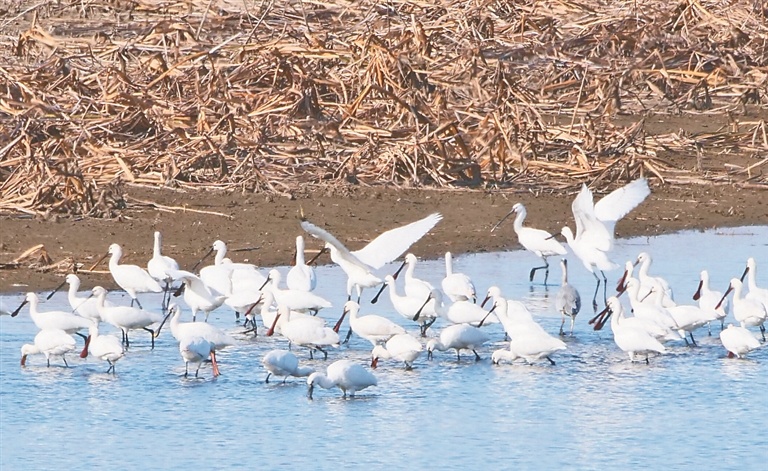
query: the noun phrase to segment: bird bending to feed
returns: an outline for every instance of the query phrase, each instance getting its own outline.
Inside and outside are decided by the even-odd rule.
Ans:
[[[463,273],[453,272],[453,260],[451,252],[446,252],[445,259],[446,275],[441,282],[441,286],[444,293],[453,301],[467,301],[476,302],[476,289],[470,277]]]
[[[398,360],[404,364],[406,370],[412,369],[413,362],[423,351],[423,345],[416,338],[409,334],[404,333],[393,336],[389,339],[384,346],[380,345],[375,345],[371,353],[372,357],[371,367],[375,369],[378,365],[379,358]]]
[[[536,271],[543,269],[545,270],[544,286],[547,284],[549,269],[549,264],[547,258],[554,255],[565,255],[567,252],[565,248],[561,243],[554,239],[550,233],[543,230],[523,226],[527,213],[525,206],[521,203],[516,203],[510,212],[501,219],[491,230],[492,232],[501,225],[502,222],[513,213],[517,214],[515,219],[513,228],[518,237],[519,243],[527,250],[533,253],[544,261],[544,265],[532,268],[529,275],[529,281],[533,281]]]
[[[626,320],[623,307],[618,299],[612,296],[608,299],[606,304],[605,315],[611,318],[611,326],[614,336],[614,341],[619,348],[628,354],[631,362],[635,362],[638,354],[644,354],[646,364],[649,364],[649,353],[655,352],[662,354],[666,352],[665,347],[649,333],[643,329],[637,328],[625,322]],[[601,322],[605,323],[605,319]]]
[[[81,358],[87,357],[88,353],[100,359],[108,362],[109,367],[106,373],[115,373],[115,363],[124,356],[125,350],[120,340],[113,336],[109,335],[99,335],[98,324],[95,323],[89,327],[89,336],[86,342],[86,346],[80,354]]]
[[[301,227],[309,234],[324,241],[326,246],[330,251],[332,261],[340,266],[348,276],[347,288],[348,300],[352,299],[352,291],[356,290],[358,304],[363,289],[380,285],[384,281],[372,272],[381,268],[403,254],[412,245],[420,239],[436,225],[443,217],[438,213],[434,213],[420,220],[382,233],[360,250],[351,251],[330,233],[306,220],[302,217]]]
[[[553,337],[545,332],[543,334],[534,328],[525,332],[521,332],[512,338],[507,349],[496,350],[492,355],[492,362],[497,365],[502,361],[512,362],[520,357],[530,364],[545,357],[553,366],[556,362],[550,357],[556,352],[567,348],[564,342],[557,338]]]
[[[728,327],[720,332],[720,338],[723,345],[729,353],[729,356],[734,356],[741,359],[745,357],[751,351],[761,347],[761,343],[750,331],[743,327],[729,324]]]
[[[296,318],[289,308],[283,305],[279,305],[277,313],[269,330],[267,331],[266,336],[272,336],[279,324],[282,335],[292,344],[308,348],[310,352],[310,359],[314,358],[313,351],[318,350],[324,354],[324,359],[327,359],[327,351],[322,347],[331,346],[339,346],[339,337],[337,331],[325,326],[317,321],[317,317],[300,317]]]
[[[203,322],[181,322],[181,308],[175,304],[171,304],[168,309],[168,313],[163,320],[163,324],[170,319],[170,326],[173,337],[181,343],[191,344],[195,338],[204,339],[210,346],[209,350],[214,376],[218,376],[220,374],[216,358],[216,352],[225,348],[236,344],[236,340],[232,337],[213,325]],[[198,342],[200,345],[194,347],[198,350],[205,350],[205,344]],[[162,323],[158,331],[162,328]]]
[[[561,259],[562,279],[561,287],[557,293],[555,299],[556,310],[561,313],[562,319],[559,334],[564,335],[563,327],[565,322],[565,318],[569,317],[571,321],[570,334],[573,335],[575,319],[581,308],[581,299],[578,290],[572,285],[568,284],[567,263],[567,259]]]
[[[479,348],[490,339],[487,334],[478,328],[467,324],[457,324],[444,328],[441,332],[439,338],[430,339],[427,345],[428,359],[432,358],[432,352],[435,350],[445,351],[449,349],[455,349],[457,354],[457,360],[460,360],[460,351],[463,349],[470,349],[475,355],[475,360],[478,361],[482,359],[475,349]]]
[[[137,265],[125,264],[119,263],[123,253],[121,246],[113,242],[109,247],[107,254],[102,259],[111,254],[109,262],[109,270],[116,284],[128,294],[131,298],[131,307],[134,302],[143,309],[137,297],[138,293],[152,292],[157,293],[163,292],[161,285],[145,270]]]
[[[299,291],[314,291],[317,282],[314,268],[306,263],[304,253],[305,247],[305,243],[302,236],[296,236],[296,250],[291,269],[289,271],[286,278],[286,284],[289,289]]]
[[[593,301],[593,310],[597,309],[596,296],[601,281],[606,282],[605,272],[619,267],[608,256],[614,245],[614,231],[616,223],[646,199],[650,192],[647,182],[644,178],[640,178],[608,194],[597,203],[593,203],[593,194],[585,184],[571,205],[576,227],[576,234],[571,233],[570,228],[564,227],[561,232],[576,255],[597,280],[597,284]],[[602,275],[602,281],[594,271],[599,270]],[[604,284],[604,301],[607,296],[606,289]]]
[[[743,283],[737,278],[733,278],[730,283],[728,288],[721,299],[716,308],[720,307],[731,291],[733,291],[732,310],[735,319],[739,322],[742,327],[753,326],[759,327],[762,336],[762,340],[765,341],[765,328],[764,324],[768,315],[766,308],[759,300],[746,296],[742,298]]]
[[[130,330],[145,330],[151,334],[151,341],[152,349],[154,349],[155,339],[159,334],[163,319],[163,315],[153,312],[127,306],[107,306],[105,301],[107,292],[102,286],[97,286],[92,289],[93,295],[97,297],[100,317],[106,322],[121,330],[123,334],[123,342],[127,348],[130,346],[129,338],[128,334]],[[149,327],[155,324],[160,324],[160,327],[154,330]]]
[[[195,372],[195,376],[197,379],[201,364],[209,358],[213,349],[212,343],[200,336],[182,337],[179,343],[179,352],[185,362],[185,372],[184,377],[188,377],[188,371],[189,363],[193,363],[197,365]],[[214,378],[220,374],[216,362],[212,362]]]
[[[341,389],[345,398],[348,396],[354,397],[356,392],[377,385],[377,378],[362,366],[350,360],[339,360],[328,366],[326,373],[318,372],[312,373],[307,379],[309,400],[313,398],[313,392],[315,385],[328,389],[335,387]]]
[[[315,369],[311,367],[300,366],[298,358],[291,351],[281,350],[271,350],[263,357],[262,362],[263,366],[268,372],[265,383],[269,383],[269,379],[271,375],[280,376],[284,377],[283,383],[285,383],[288,376],[299,377],[306,377],[315,372]]]
[[[26,344],[21,347],[21,367],[26,366],[27,356],[37,354],[42,354],[46,357],[47,366],[50,367],[50,361],[51,357],[61,357],[66,367],[69,366],[64,355],[74,350],[76,343],[73,337],[61,329],[43,329],[37,333],[32,344]]]
[[[382,316],[369,314],[364,316],[359,316],[360,305],[354,301],[347,301],[344,307],[342,315],[333,330],[338,331],[346,315],[349,314],[350,333],[347,336],[346,342],[349,338],[352,332],[369,341],[374,346],[380,343],[385,342],[396,335],[406,333],[405,328]]]

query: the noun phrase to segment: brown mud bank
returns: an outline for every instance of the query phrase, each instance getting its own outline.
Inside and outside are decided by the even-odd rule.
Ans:
[[[510,220],[492,234],[489,229],[519,201],[528,207],[527,224],[556,233],[565,224],[574,226],[570,206],[574,193],[536,193],[523,191],[419,190],[338,186],[290,196],[199,191],[172,191],[128,186],[125,193],[128,206],[117,219],[65,218],[45,220],[15,215],[0,217],[0,264],[7,267],[25,250],[42,243],[50,260],[21,260],[17,267],[0,269],[0,293],[51,289],[63,279],[63,273],[75,266],[88,269],[115,242],[124,246],[124,262],[145,265],[152,254],[152,232],[159,229],[163,235],[163,253],[177,259],[182,267],[189,268],[203,255],[215,239],[227,242],[232,260],[250,262],[263,267],[290,264],[296,235],[303,234],[299,225],[300,208],[309,220],[329,230],[352,248],[360,247],[384,230],[413,221],[435,211],[441,212],[445,218],[427,236],[411,248],[421,258],[436,258],[451,250],[455,254],[515,249],[519,246]],[[706,229],[712,227],[768,224],[768,201],[765,191],[726,186],[706,185],[687,186],[653,185],[649,198],[616,227],[618,237],[650,235],[687,229]],[[84,288],[99,284],[113,286],[104,263],[95,270],[104,273],[82,273]],[[321,248],[321,243],[310,238],[307,244],[309,250]],[[40,272],[40,263],[53,263],[57,267]],[[330,263],[329,259],[321,257],[321,263]]]

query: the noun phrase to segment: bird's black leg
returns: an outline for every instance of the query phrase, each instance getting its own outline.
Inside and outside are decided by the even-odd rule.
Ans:
[[[137,297],[135,300],[135,301],[139,308],[139,309],[143,309],[142,305],[141,305],[139,300],[138,299]]]
[[[69,366],[67,362],[65,357],[63,355],[62,357],[63,361],[66,367],[70,367]]]
[[[271,372],[268,372],[268,374],[265,380],[265,383],[269,384],[267,383],[269,383],[269,379],[271,375]]]
[[[552,366],[556,365],[555,361],[554,361],[548,356],[545,358],[550,361],[548,362],[550,362]]]
[[[604,294],[604,305],[607,305],[607,278],[604,272],[601,269],[601,272],[600,272],[603,278]]]
[[[188,362],[185,362],[185,372],[184,377],[187,378],[188,376]]]
[[[321,351],[324,355],[324,360],[327,360],[328,352],[319,347],[315,347],[317,348],[317,350]]]
[[[352,334],[352,330],[351,327],[350,327],[343,343],[346,344],[348,343],[350,339]]]
[[[472,350],[475,355],[475,360],[477,361],[481,361],[482,359],[477,352],[474,349]]]
[[[592,303],[593,307],[593,311],[596,312],[597,310],[597,306],[596,297],[599,290],[600,283],[601,281],[597,274],[593,272],[593,276],[594,276],[597,282],[596,288],[593,297]]]
[[[155,333],[153,330],[146,327],[143,328],[143,329],[151,334],[151,349],[154,349],[155,343],[154,338],[155,340]]]
[[[697,346],[697,344],[692,333],[693,332],[689,332],[689,333],[693,346]]]

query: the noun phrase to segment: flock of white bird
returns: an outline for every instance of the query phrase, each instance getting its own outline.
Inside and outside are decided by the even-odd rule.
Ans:
[[[439,287],[416,277],[417,258],[409,252],[398,272],[381,277],[381,268],[400,257],[443,218],[437,212],[415,222],[383,233],[360,250],[352,251],[329,232],[302,218],[303,231],[322,241],[331,258],[347,275],[347,299],[341,318],[331,327],[316,312],[331,307],[331,303],[313,292],[318,284],[312,260],[306,261],[303,236],[297,236],[295,260],[285,278],[274,268],[266,276],[254,265],[229,261],[224,241],[215,241],[209,253],[216,252],[214,263],[193,273],[203,260],[189,271],[180,269],[175,260],[161,254],[161,234],[155,231],[153,256],[145,268],[121,263],[122,249],[118,244],[109,245],[109,270],[116,284],[131,297],[131,306],[118,306],[107,300],[107,289],[97,286],[89,293],[79,293],[80,279],[74,273],[66,276],[71,311],[40,311],[38,294],[30,292],[12,316],[28,303],[30,316],[40,330],[32,342],[21,347],[21,366],[26,365],[28,355],[43,354],[49,366],[52,357],[64,357],[77,348],[73,333],[85,339],[80,357],[91,355],[107,362],[113,374],[116,362],[126,355],[132,331],[145,330],[151,338],[151,347],[167,322],[185,363],[185,377],[193,365],[197,378],[201,364],[210,359],[214,377],[220,374],[215,352],[238,343],[233,336],[206,322],[209,314],[225,305],[244,318],[245,333],[257,334],[259,316],[266,336],[281,335],[292,345],[328,356],[327,349],[345,343],[353,333],[371,343],[371,365],[375,370],[380,360],[393,359],[409,369],[426,348],[428,359],[436,351],[455,350],[458,359],[464,349],[472,352],[479,361],[478,349],[491,339],[483,326],[499,323],[509,340],[508,347],[492,353],[493,364],[521,359],[529,363],[545,359],[554,365],[553,355],[567,345],[540,326],[523,302],[505,298],[498,286],[491,286],[480,304],[471,277],[454,271],[450,251],[445,256],[445,275]],[[607,195],[595,204],[590,190],[584,185],[572,204],[576,232],[565,226],[561,232],[571,250],[597,281],[592,304],[596,313],[600,283],[606,308],[588,322],[598,331],[609,321],[616,345],[634,361],[649,361],[649,354],[665,354],[667,342],[682,341],[695,346],[694,330],[720,322],[720,340],[729,353],[740,358],[763,344],[747,327],[759,327],[763,342],[768,305],[768,289],[756,286],[756,261],[750,257],[742,277],[732,279],[725,294],[710,289],[707,271],[702,271],[695,305],[678,305],[666,280],[649,274],[652,260],[648,253],[640,253],[635,261],[627,261],[615,296],[608,297],[606,271],[620,267],[609,257],[614,244],[614,225],[651,193],[645,180],[641,178]],[[272,350],[262,358],[269,377],[306,377],[310,399],[315,386],[342,389],[344,396],[377,384],[377,377],[360,363],[345,359],[335,361],[323,373],[302,365],[290,350]],[[522,246],[542,259],[544,264],[530,270],[530,282],[541,269],[547,284],[550,256],[564,256],[568,250],[548,232],[524,226],[526,208],[519,203],[491,230],[495,230],[510,214],[516,214],[513,227]],[[361,299],[364,288],[381,288],[371,302],[375,304],[386,287],[393,309],[409,323],[418,324],[421,338],[428,338],[431,326],[439,319],[447,326],[424,343],[397,323],[380,315],[361,315]],[[562,319],[559,335],[563,337],[566,319],[570,319],[570,335],[582,302],[578,291],[568,283],[566,259],[561,259],[562,280],[554,304]],[[148,292],[163,293],[162,314],[142,308],[137,295]],[[182,307],[170,300],[179,295],[192,313],[192,322],[181,322]],[[100,334],[102,322],[119,329],[121,337]],[[618,298],[627,292],[632,315],[627,312]],[[723,326],[730,309],[739,325]],[[338,334],[346,318],[350,328],[344,340]],[[402,292],[397,281],[404,267]]]

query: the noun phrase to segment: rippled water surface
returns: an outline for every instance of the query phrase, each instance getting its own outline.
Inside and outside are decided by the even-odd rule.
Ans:
[[[397,469],[640,469],[764,469],[768,458],[768,348],[752,352],[746,360],[727,359],[717,336],[707,337],[706,328],[698,331],[699,348],[671,345],[669,354],[651,360],[651,364],[631,364],[613,342],[609,328],[599,333],[588,329],[589,306],[578,317],[574,336],[565,339],[569,349],[554,357],[558,365],[491,365],[490,352],[505,346],[499,325],[488,327],[494,343],[482,350],[483,362],[440,351],[432,362],[421,356],[413,371],[403,371],[394,363],[382,361],[376,372],[380,386],[364,390],[355,399],[343,400],[339,391],[318,389],[310,402],[303,379],[265,384],[261,358],[270,349],[287,347],[283,339],[243,336],[231,312],[223,308],[211,314],[211,322],[234,333],[241,343],[219,354],[222,375],[213,381],[209,364],[202,367],[200,379],[183,378],[184,366],[169,330],[164,330],[152,352],[147,333],[133,333],[130,351],[117,365],[117,375],[105,374],[107,363],[69,355],[70,369],[58,365],[46,368],[43,356],[31,357],[27,368],[19,368],[20,345],[31,342],[37,330],[25,310],[18,318],[0,317],[0,468],[5,469],[234,469],[331,469],[393,466]],[[714,289],[725,290],[730,278],[741,274],[748,256],[758,259],[758,285],[768,288],[768,227],[750,227],[622,240],[613,259],[622,262],[646,250],[655,257],[651,272],[667,277],[679,303],[688,303],[697,286],[699,270],[709,269]],[[457,257],[454,268],[470,275],[483,295],[491,284],[499,284],[507,297],[524,300],[548,332],[557,334],[560,320],[551,304],[558,287],[527,283],[528,270],[538,261],[532,254],[517,251]],[[345,300],[343,271],[337,267],[321,267],[317,292],[331,300],[335,307],[319,314],[334,323]],[[328,361],[308,361],[318,369],[341,357],[368,363],[370,343],[354,336],[348,347],[331,351]],[[390,317],[416,334],[417,328],[394,312],[387,297],[373,308],[367,302],[374,293],[365,293],[362,314],[375,313]],[[571,282],[590,300],[595,281],[570,254]],[[437,284],[444,274],[442,260],[418,265],[416,274]],[[59,293],[40,309],[66,309],[65,294]],[[14,309],[22,295],[2,295],[3,308]],[[144,306],[160,306],[159,297],[142,295]],[[554,262],[549,282],[559,282],[559,269]],[[609,286],[614,286],[620,272],[609,273]],[[434,335],[444,326],[439,321],[429,334]],[[309,358],[305,351],[296,352],[303,361]],[[117,292],[110,299],[125,301]]]

